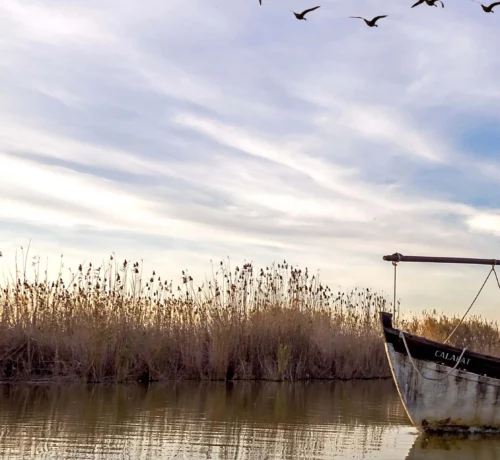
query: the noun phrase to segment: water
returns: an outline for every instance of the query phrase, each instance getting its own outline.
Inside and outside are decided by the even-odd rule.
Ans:
[[[500,455],[500,439],[464,439],[426,437],[418,434],[407,419],[392,381],[383,381],[282,383],[264,382],[205,383],[191,382],[153,384],[148,387],[136,385],[40,385],[0,386],[0,458],[17,459],[315,459],[431,459],[446,460],[498,458],[495,452]]]

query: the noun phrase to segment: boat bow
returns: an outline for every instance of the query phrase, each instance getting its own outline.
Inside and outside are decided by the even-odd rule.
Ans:
[[[393,377],[402,402],[411,421],[419,429],[425,431],[472,430],[500,430],[500,359],[466,350],[410,334],[393,327],[391,313],[381,312],[380,317],[384,335],[386,352]]]

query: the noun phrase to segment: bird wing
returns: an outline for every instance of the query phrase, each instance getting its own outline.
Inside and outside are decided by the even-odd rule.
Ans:
[[[359,17],[349,17],[352,18],[356,18],[363,19],[365,18]]]
[[[373,17],[373,22],[375,22],[379,19],[387,17],[387,15],[380,15],[382,16],[378,16],[374,18]]]
[[[421,4],[426,0],[419,0],[410,8],[412,8]]]
[[[319,6],[314,7],[309,9],[304,10],[301,14],[303,15],[307,14],[307,13],[317,9],[321,7]]]
[[[492,7],[496,6],[500,5],[500,2],[496,2],[491,4],[490,3],[489,8],[494,8]]]
[[[444,8],[444,4],[441,0],[437,0],[441,2],[442,6],[442,8]]]

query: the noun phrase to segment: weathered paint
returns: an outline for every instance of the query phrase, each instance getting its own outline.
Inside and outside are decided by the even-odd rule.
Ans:
[[[423,431],[474,430],[482,431],[489,430],[500,430],[500,380],[457,369],[451,372],[449,376],[439,381],[428,380],[420,376],[406,355],[396,352],[392,344],[386,342],[385,346],[391,369],[401,400],[410,419],[416,428]],[[441,377],[450,371],[456,361],[448,359],[451,365],[447,366],[429,361],[414,359],[415,365],[422,375],[426,377],[435,378]]]

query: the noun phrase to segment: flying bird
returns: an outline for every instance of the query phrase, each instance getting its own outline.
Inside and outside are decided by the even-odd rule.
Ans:
[[[382,15],[380,16],[375,17],[371,20],[368,20],[362,17],[349,17],[352,18],[356,18],[363,19],[368,26],[371,27],[378,27],[378,25],[376,25],[376,21],[382,18],[384,18],[388,16],[386,15]]]
[[[486,6],[477,1],[474,2],[480,4],[485,13],[494,13],[493,8],[496,6],[500,5],[500,2],[496,2],[491,4],[488,6]]]
[[[302,13],[297,13],[292,11],[297,19],[300,20],[306,20],[305,15],[306,14],[319,8],[321,7],[319,6],[317,6],[312,8],[304,10]]]
[[[444,3],[440,0],[419,0],[410,8],[412,8],[421,4],[425,2],[428,6],[433,6],[437,7],[436,2],[440,2],[441,3],[443,8],[444,8]]]

